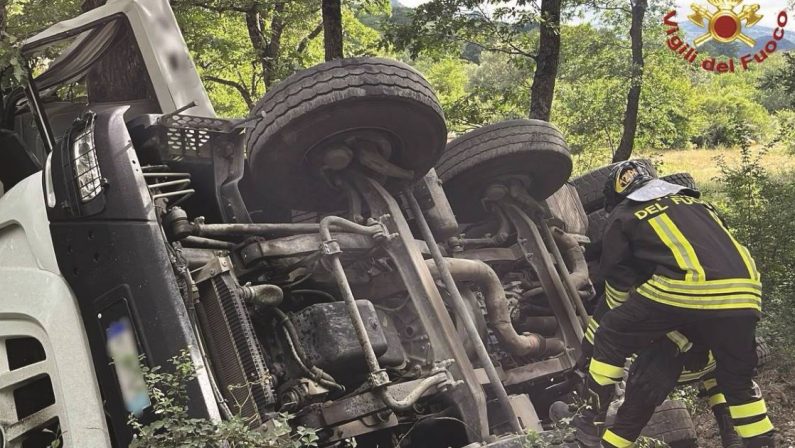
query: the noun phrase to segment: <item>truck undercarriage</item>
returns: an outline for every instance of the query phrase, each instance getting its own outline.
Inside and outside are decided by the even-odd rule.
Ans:
[[[131,357],[150,366],[163,365],[182,350],[188,350],[200,375],[188,388],[193,416],[214,419],[242,416],[256,429],[284,411],[293,415],[292,424],[318,429],[321,446],[339,446],[354,437],[359,446],[520,446],[524,433],[550,427],[549,405],[574,391],[579,381],[574,369],[594,292],[584,255],[587,221],[575,189],[567,183],[572,163],[562,135],[547,122],[515,120],[481,128],[447,144],[443,114],[429,85],[418,72],[399,62],[370,58],[334,61],[297,73],[269,91],[245,120],[216,118],[165,0],[118,0],[29,38],[22,50],[31,56],[52,43],[78,36],[65,53],[23,89],[8,95],[4,123],[36,122],[41,152],[9,131],[0,151],[19,177],[3,175],[6,194],[0,198],[0,285],[20,298],[19,310],[3,307],[0,316],[28,316],[43,332],[26,335],[40,341],[47,361],[34,361],[21,370],[0,368],[0,399],[17,411],[23,401],[13,392],[40,378],[48,377],[52,398],[26,413],[0,411],[5,446],[35,446],[42,429],[58,425],[67,447],[126,446],[132,438],[128,414],[154,421],[138,364],[121,362]],[[48,118],[56,84],[78,80],[111,46],[120,21],[132,27],[158,97],[157,113],[143,113],[124,104],[72,104],[70,121],[58,125]],[[23,305],[26,281],[15,272],[21,269],[54,278],[48,309],[60,310],[67,324],[34,317]],[[12,251],[37,237],[48,241],[27,262],[6,268]],[[73,333],[72,357],[65,360],[52,338]],[[76,387],[86,391],[85,407],[70,403]],[[36,201],[31,218],[17,218],[25,204]],[[157,41],[177,42],[164,50]],[[7,351],[12,338],[0,335]]]

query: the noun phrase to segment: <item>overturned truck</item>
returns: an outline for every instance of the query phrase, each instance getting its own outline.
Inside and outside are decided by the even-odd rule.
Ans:
[[[588,220],[570,178],[571,159],[562,134],[545,121],[515,120],[481,128],[448,143],[444,116],[432,89],[419,73],[400,62],[371,58],[337,60],[297,73],[270,89],[245,120],[216,118],[166,0],[110,0],[106,5],[56,25],[27,40],[22,49],[27,58],[63,47],[48,69],[17,90],[5,93],[0,148],[0,290],[0,447],[39,447],[59,437],[66,447],[126,447],[133,436],[127,417],[135,413],[144,423],[156,420],[138,363],[122,362],[131,358],[155,367],[187,349],[199,375],[187,386],[192,416],[215,419],[243,416],[253,429],[262,427],[281,412],[292,414],[292,424],[317,429],[321,446],[335,446],[355,438],[359,446],[521,446],[524,433],[551,427],[550,404],[570,399],[580,380],[573,370],[595,293],[584,256]],[[60,87],[82,80],[127,29],[132,31],[156,94],[156,101],[92,103],[80,98],[63,99]]]

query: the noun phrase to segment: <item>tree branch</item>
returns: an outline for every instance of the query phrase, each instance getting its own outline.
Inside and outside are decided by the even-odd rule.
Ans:
[[[254,104],[253,100],[250,93],[243,85],[237,82],[213,76],[209,75],[205,75],[204,78],[208,81],[213,82],[233,88],[237,90],[242,97],[246,103],[249,109],[253,108]]]
[[[309,34],[302,39],[296,48],[296,52],[300,54],[300,53],[304,52],[310,41],[317,37],[323,30],[323,25],[322,20]]]

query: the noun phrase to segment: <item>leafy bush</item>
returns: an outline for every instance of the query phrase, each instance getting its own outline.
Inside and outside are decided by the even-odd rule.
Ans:
[[[313,430],[304,428],[292,429],[288,423],[290,416],[284,413],[269,422],[265,431],[253,430],[243,418],[237,417],[222,421],[215,421],[193,418],[188,415],[187,398],[187,384],[196,377],[196,371],[189,354],[184,351],[170,360],[172,370],[166,371],[158,367],[151,368],[143,367],[144,378],[148,388],[154,412],[158,419],[150,423],[142,423],[136,416],[131,416],[129,422],[135,433],[135,438],[131,444],[132,448],[296,448],[316,446],[318,438]]]
[[[725,93],[714,95],[708,92],[702,99],[696,134],[693,140],[695,144],[702,147],[733,146],[742,145],[744,136],[750,136],[753,140],[760,141],[767,135],[771,120],[766,110],[761,105],[750,99],[737,94]]]
[[[795,183],[791,173],[779,176],[771,176],[759,162],[765,150],[755,152],[745,146],[742,150],[739,166],[730,166],[722,160],[718,162],[722,173],[718,180],[723,188],[724,196],[720,201],[725,217],[739,240],[748,246],[762,275],[763,291],[763,318],[760,324],[760,330],[776,348],[779,353],[788,353],[789,360],[795,360],[795,337],[791,324],[795,318],[795,278],[793,270],[795,262],[795,209],[790,205],[795,203]]]
[[[795,110],[780,110],[775,115],[775,119],[777,130],[775,138],[776,142],[784,146],[790,153],[795,153]]]

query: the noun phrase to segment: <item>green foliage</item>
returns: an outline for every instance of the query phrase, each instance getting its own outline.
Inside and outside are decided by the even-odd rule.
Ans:
[[[135,433],[135,438],[129,447],[134,448],[262,448],[266,447],[281,448],[296,448],[316,446],[318,438],[314,431],[306,428],[292,429],[288,422],[291,417],[285,413],[270,421],[264,431],[252,429],[242,417],[235,417],[222,421],[214,421],[189,417],[187,403],[187,384],[196,378],[196,371],[187,350],[170,360],[170,370],[165,370],[159,367],[142,368],[152,404],[157,421],[145,424],[132,415],[129,422]]]
[[[688,412],[692,415],[696,413],[701,401],[698,396],[699,392],[698,387],[691,385],[690,385],[676,387],[669,397],[671,400],[675,400],[683,402],[687,408]]]
[[[777,129],[776,132],[775,142],[784,146],[790,153],[795,154],[795,110],[784,109],[776,112],[775,117],[775,121]]]
[[[736,166],[730,166],[723,161],[719,161],[722,174],[719,179],[724,194],[721,203],[726,219],[740,241],[747,245],[762,275],[763,291],[763,311],[765,316],[760,323],[762,331],[770,342],[782,353],[789,353],[789,360],[795,360],[795,335],[790,324],[795,320],[795,285],[792,268],[795,264],[795,241],[792,237],[795,232],[795,208],[791,207],[795,200],[795,183],[790,172],[776,178],[767,172],[760,161],[764,151],[754,152],[746,145],[742,150],[740,163]]]
[[[753,80],[749,75],[738,74],[734,76],[713,77],[701,88],[697,99],[699,114],[695,121],[696,131],[693,141],[698,145],[708,147],[741,145],[746,137],[756,141],[762,141],[770,132],[772,120],[764,107],[757,102],[757,91],[754,87]]]

